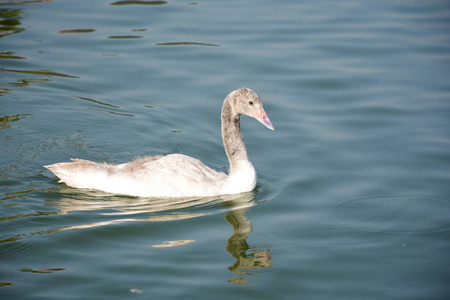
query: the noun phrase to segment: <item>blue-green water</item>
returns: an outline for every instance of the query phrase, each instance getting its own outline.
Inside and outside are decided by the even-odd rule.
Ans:
[[[450,4],[446,1],[123,1],[116,2],[79,0],[29,1],[0,1],[0,293],[1,299],[409,299],[449,299],[450,289]],[[258,92],[277,130],[269,131],[256,121],[245,117],[242,126],[247,149],[259,176],[257,189],[252,193],[230,197],[171,200],[130,198],[64,187],[43,165],[79,158],[120,163],[142,155],[183,153],[200,159],[217,170],[228,168],[220,136],[220,108],[225,95],[244,85]]]

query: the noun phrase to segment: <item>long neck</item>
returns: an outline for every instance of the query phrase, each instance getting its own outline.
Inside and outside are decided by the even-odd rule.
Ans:
[[[237,169],[240,161],[248,162],[248,158],[246,148],[242,138],[240,127],[240,114],[234,112],[229,101],[230,101],[228,96],[224,102],[222,109],[222,134],[223,142],[227,156],[229,160],[230,164],[230,174],[233,174],[233,171]]]

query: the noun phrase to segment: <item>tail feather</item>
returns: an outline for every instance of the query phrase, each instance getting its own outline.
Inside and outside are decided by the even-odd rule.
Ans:
[[[63,182],[70,186],[80,188],[93,188],[92,184],[96,181],[101,180],[105,180],[114,170],[115,166],[105,163],[98,163],[86,160],[80,159],[75,159],[71,158],[72,162],[67,162],[57,163],[49,165],[43,166],[53,172],[56,176],[60,178],[59,182]]]

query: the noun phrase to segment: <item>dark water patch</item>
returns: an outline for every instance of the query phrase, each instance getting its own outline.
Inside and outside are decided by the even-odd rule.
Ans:
[[[25,60],[28,58],[21,56],[15,55],[15,52],[7,51],[3,51],[5,52],[0,52],[0,59],[18,59]]]
[[[67,30],[59,30],[58,33],[62,34],[77,33],[75,34],[84,33],[89,33],[97,31],[94,29],[69,29]]]
[[[154,45],[161,46],[172,46],[189,45],[206,46],[218,47],[221,45],[208,43],[190,42],[168,42],[166,43],[158,43]]]
[[[120,35],[116,36],[110,36],[107,38],[114,39],[134,39],[143,38],[143,36],[129,35]]]
[[[119,108],[121,107],[108,103],[93,99],[85,97],[77,96],[73,96],[76,98],[87,101],[104,106],[115,108]]]
[[[4,88],[0,87],[0,96],[4,96],[3,95],[12,91],[11,89]]]
[[[128,0],[130,1],[127,0],[123,1],[118,1],[110,3],[110,5],[116,6],[125,5],[162,5],[167,4],[167,1],[148,1]]]
[[[96,104],[103,106],[109,107],[111,108],[120,109],[120,107],[109,103],[93,99],[85,97],[77,96],[73,96],[76,98]],[[98,111],[105,112],[116,115],[130,117],[135,117],[135,115],[131,114],[118,112],[110,110],[103,109],[99,108],[94,108],[90,107],[87,109]]]
[[[20,79],[16,81],[18,82],[10,83],[4,83],[0,85],[4,86],[19,87],[28,86],[32,85],[34,83],[42,83],[50,81],[50,79]]]
[[[0,5],[7,5],[24,4],[42,3],[44,2],[50,2],[53,0],[5,0],[7,1],[2,1],[1,0]]]
[[[89,108],[89,109],[98,111],[105,112],[116,115],[121,116],[131,117],[135,117],[135,115],[131,114],[121,113],[107,110],[95,108]]]
[[[75,76],[62,73],[44,70],[37,70],[39,71],[31,70],[24,70],[10,69],[0,68],[0,72],[7,72],[18,73],[35,75],[50,76],[50,77],[53,76],[71,78],[80,78],[77,76]]]
[[[9,221],[15,220],[23,218],[37,217],[44,216],[54,215],[61,214],[58,212],[48,212],[38,211],[33,213],[27,214],[18,215],[6,216],[0,217],[0,222]],[[3,200],[2,198],[1,200]]]
[[[65,271],[68,269],[66,268],[41,268],[37,269],[27,268],[21,268],[23,269],[19,269],[19,271],[24,272],[38,274],[45,274],[52,273],[56,272]]]

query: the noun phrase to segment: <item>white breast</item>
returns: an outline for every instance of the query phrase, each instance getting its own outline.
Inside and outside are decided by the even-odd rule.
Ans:
[[[222,189],[221,194],[233,194],[251,191],[255,188],[256,184],[256,173],[254,168],[250,161],[239,161],[234,167]]]

